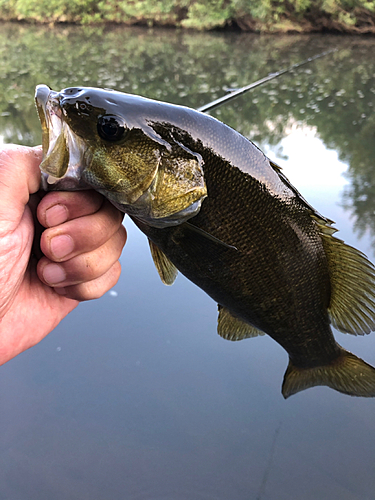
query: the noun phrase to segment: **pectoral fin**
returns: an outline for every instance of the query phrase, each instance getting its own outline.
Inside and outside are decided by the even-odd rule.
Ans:
[[[349,352],[341,348],[341,353],[336,360],[327,365],[305,369],[296,367],[290,361],[284,377],[282,388],[282,393],[285,398],[311,387],[318,386],[326,386],[348,395],[363,397],[375,397],[375,369],[361,359]]]
[[[229,249],[236,250],[238,249],[235,246],[228,244],[208,233],[202,229],[194,225],[189,222],[186,222],[186,227],[191,231],[197,236],[201,237],[214,243],[222,246]]]
[[[227,309],[219,305],[218,307],[219,311],[218,322],[218,334],[223,338],[227,340],[236,341],[245,339],[255,337],[259,335],[266,335],[261,331],[249,324],[232,315]]]
[[[178,271],[174,265],[168,258],[159,248],[158,246],[154,244],[151,240],[148,240],[152,257],[156,268],[163,283],[167,285],[172,285],[177,277]]]

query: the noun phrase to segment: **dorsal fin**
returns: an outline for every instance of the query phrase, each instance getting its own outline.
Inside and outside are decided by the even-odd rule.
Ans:
[[[345,333],[364,335],[375,330],[375,268],[363,253],[345,243],[341,240],[332,236],[336,230],[328,223],[312,215],[318,227],[322,240],[325,253],[328,261],[331,286],[331,296],[328,310],[332,324],[337,329]]]
[[[163,283],[167,285],[172,285],[177,277],[178,271],[174,265],[168,258],[159,248],[158,246],[154,244],[151,240],[148,240],[152,257],[156,268]]]
[[[226,308],[219,305],[218,308],[219,312],[218,321],[218,334],[223,338],[227,340],[234,341],[242,340],[246,338],[251,338],[255,337],[259,335],[266,335],[262,332],[251,325],[237,318],[230,313]]]

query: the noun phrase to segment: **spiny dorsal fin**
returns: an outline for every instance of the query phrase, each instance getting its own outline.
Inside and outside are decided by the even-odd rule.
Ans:
[[[153,260],[160,277],[163,283],[167,285],[172,285],[177,277],[178,271],[174,265],[158,247],[150,240],[148,240]]]
[[[328,310],[332,324],[337,329],[345,333],[358,334],[363,335],[375,330],[375,268],[365,255],[332,235],[336,230],[323,221],[313,216],[321,235],[325,253],[328,259],[331,287],[331,297]]]
[[[265,334],[251,325],[239,319],[234,316],[225,308],[219,305],[218,307],[219,311],[218,322],[218,334],[223,338],[227,340],[234,341],[242,340],[246,338],[250,338]]]
[[[293,365],[291,360],[285,373],[282,388],[282,393],[285,398],[311,387],[318,386],[326,386],[348,395],[362,397],[375,397],[375,369],[364,361],[346,350],[340,347],[340,353],[337,359],[327,365],[310,368],[299,368]]]

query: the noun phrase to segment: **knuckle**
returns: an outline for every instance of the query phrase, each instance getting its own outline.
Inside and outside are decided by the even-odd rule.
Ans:
[[[97,260],[95,259],[90,255],[86,255],[83,259],[83,273],[85,277],[85,281],[89,281],[96,278],[99,268],[99,264]]]
[[[113,287],[118,281],[121,271],[121,266],[118,261],[102,276],[96,279],[79,284],[66,287],[67,297],[80,301],[80,302],[97,299],[101,297]]]

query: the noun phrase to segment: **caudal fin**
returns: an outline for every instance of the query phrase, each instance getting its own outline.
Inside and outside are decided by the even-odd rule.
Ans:
[[[341,355],[328,365],[304,369],[296,367],[290,361],[287,369],[285,373],[282,388],[282,393],[285,398],[311,387],[323,385],[352,396],[367,397],[375,397],[375,368],[351,353],[341,348]]]

